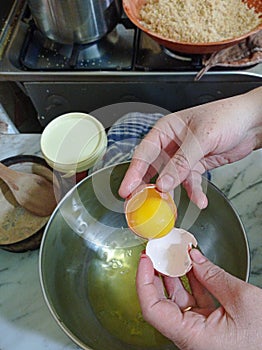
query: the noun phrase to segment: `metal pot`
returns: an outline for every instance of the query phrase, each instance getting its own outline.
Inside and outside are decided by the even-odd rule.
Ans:
[[[118,188],[130,163],[125,163],[105,168],[90,175],[69,192],[60,203],[47,224],[40,250],[40,275],[41,285],[47,305],[58,324],[69,337],[83,349],[103,350],[160,350],[166,349],[173,350],[178,349],[143,320],[135,288],[135,278],[137,265],[141,251],[145,249],[145,241],[139,238],[128,229],[123,210],[124,204],[118,195]],[[237,214],[226,197],[213,185],[203,178],[203,185],[207,190],[209,204],[206,209],[201,211],[189,201],[187,194],[182,187],[177,187],[174,193],[174,198],[178,208],[177,227],[184,227],[194,234],[199,243],[199,247],[208,258],[229,272],[246,281],[249,274],[249,250],[244,228]]]
[[[63,44],[85,44],[93,42],[101,38],[113,29],[118,22],[122,12],[121,0],[28,0],[28,4],[33,18],[39,30],[50,39]]]

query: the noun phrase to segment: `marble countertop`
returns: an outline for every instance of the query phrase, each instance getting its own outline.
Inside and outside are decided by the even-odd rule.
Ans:
[[[23,350],[27,349],[48,350],[60,350],[65,349],[69,350],[80,349],[63,332],[53,319],[45,303],[40,287],[38,267],[39,250],[22,253],[12,253],[0,249],[0,328],[1,332],[0,343],[0,350]],[[251,255],[251,265],[250,282],[258,286],[262,287],[262,208],[262,150],[258,150],[239,162],[216,169],[211,172],[211,181],[219,187],[228,197],[239,214],[246,229]],[[39,145],[40,135],[32,134],[0,135],[0,160],[18,154],[39,154]]]

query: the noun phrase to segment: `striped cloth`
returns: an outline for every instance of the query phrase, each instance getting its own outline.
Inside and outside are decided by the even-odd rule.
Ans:
[[[140,143],[143,138],[150,130],[154,125],[163,115],[159,113],[148,114],[146,113],[135,112],[126,114],[115,122],[109,130],[108,133],[108,139],[107,150],[103,158],[95,164],[93,168],[88,171],[91,173],[102,168],[103,167],[112,165],[131,160],[134,151],[136,146]]]

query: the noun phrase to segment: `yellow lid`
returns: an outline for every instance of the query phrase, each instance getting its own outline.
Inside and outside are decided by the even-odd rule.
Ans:
[[[83,113],[73,112],[75,113],[67,113],[56,118],[49,123],[44,130],[41,137],[41,150],[48,164],[53,168],[62,172],[67,172],[71,171],[78,172],[86,170],[94,165],[97,160],[103,155],[106,149],[107,141],[107,137],[103,125],[95,118],[90,115]]]

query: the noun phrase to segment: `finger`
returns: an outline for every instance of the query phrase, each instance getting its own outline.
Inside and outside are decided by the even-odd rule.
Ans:
[[[118,192],[119,194],[122,198],[127,198],[141,183],[142,185],[144,175],[146,170],[145,171],[145,167],[147,168],[146,164],[143,162],[134,158],[133,158],[127,171],[122,181]]]
[[[176,187],[185,180],[194,169],[196,165],[200,160],[204,158],[205,153],[198,139],[192,132],[189,128],[184,141],[181,145],[180,148],[170,160],[164,168],[161,173],[157,181],[157,185],[159,189],[164,192],[168,192]]]
[[[220,266],[215,265],[202,255],[200,251],[196,249],[192,249],[190,253],[192,260],[193,264],[193,268],[194,274],[196,278],[203,287],[207,289],[227,311],[227,312],[232,314],[237,311],[236,304],[236,296],[242,288],[247,283],[231,275],[219,267]]]
[[[165,298],[159,298],[154,282],[154,269],[151,260],[145,255],[143,255],[139,263],[136,280],[137,290],[142,312],[144,319],[165,336],[170,339],[180,348],[185,348],[187,343],[190,344],[190,339],[192,336],[192,331],[194,328],[194,334],[199,334],[206,322],[206,317],[197,313],[189,311],[190,312],[182,312],[177,304]],[[196,345],[196,348],[200,348],[197,344],[197,336],[193,338]]]
[[[161,168],[163,163],[163,158],[162,160],[161,154],[148,168],[146,173],[143,179],[144,182],[146,183],[150,183],[153,177],[158,174]]]
[[[150,259],[144,252],[141,256],[137,273],[137,282],[142,280],[145,285],[150,284],[152,284],[152,289],[148,289],[155,293],[155,297],[160,299],[165,298],[166,298],[163,284],[162,280],[156,272]]]
[[[208,204],[208,200],[207,197],[203,191],[202,184],[202,178],[201,174],[195,171],[192,171],[185,181],[183,182],[183,186],[185,189],[191,201],[197,205],[200,209],[202,209],[206,208]]]
[[[179,146],[181,143],[179,139],[171,126],[170,127],[169,121],[170,115],[159,120],[149,134],[145,138],[141,147],[139,147],[135,153],[135,158],[142,158],[146,156],[146,161],[150,164],[147,170],[146,175],[145,181],[149,182],[152,178],[154,176],[159,173],[164,164],[167,164],[172,157],[179,148]],[[184,125],[180,120],[176,118],[172,120],[172,124],[174,124],[174,128],[177,129],[181,128],[181,123]]]
[[[174,302],[183,310],[188,309],[186,308],[191,307],[195,306],[195,298],[186,290],[185,289],[180,279],[176,278],[164,277],[164,284],[170,300]]]
[[[142,298],[141,306],[146,305],[147,302],[152,303],[165,298],[165,293],[161,289],[159,280],[160,281],[163,289],[163,283],[159,277],[156,278],[155,271],[152,263],[150,259],[146,254],[142,254],[139,262],[136,279],[137,288],[138,296]],[[145,298],[146,295],[147,301]]]
[[[135,151],[132,160],[128,169],[120,186],[119,191],[119,195],[124,198],[128,197],[143,181],[143,179],[146,175],[150,166],[157,160],[159,155],[161,151],[161,145],[158,140],[159,140],[159,134],[156,129],[152,129],[146,137],[142,141]],[[149,172],[153,173],[152,168]]]
[[[166,336],[172,338],[174,332],[176,332],[176,329],[179,330],[182,323],[183,314],[180,310],[179,306],[170,300],[163,298],[159,297],[159,292],[155,284],[155,278],[153,265],[150,259],[146,255],[142,255],[139,264],[137,272],[136,283],[138,296],[144,318],[152,325]]]
[[[194,296],[196,304],[199,309],[208,310],[208,314],[209,313],[215,310],[217,305],[216,304],[214,298],[208,291],[197,279],[194,274],[194,271],[191,269],[187,275],[188,277],[192,293]]]
[[[158,272],[154,271],[154,278],[153,283],[155,287],[157,292],[158,292],[158,295],[160,299],[164,299],[166,298],[166,294],[162,279],[159,274]]]

